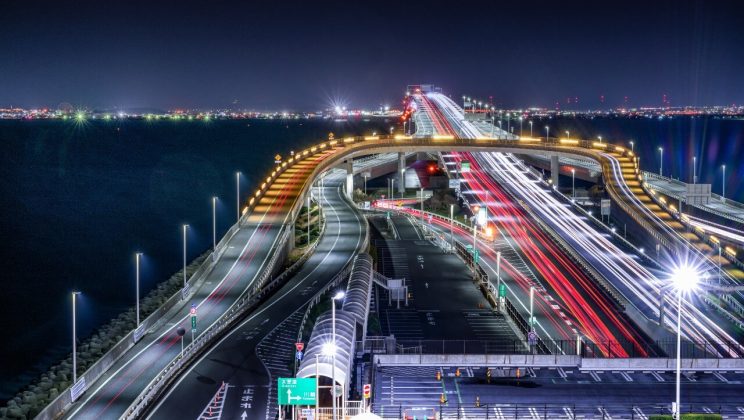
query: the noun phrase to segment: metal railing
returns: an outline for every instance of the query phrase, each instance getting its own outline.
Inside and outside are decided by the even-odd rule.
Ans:
[[[410,420],[427,418],[431,420],[444,419],[463,419],[474,420],[479,419],[520,420],[524,419],[535,420],[567,419],[630,420],[645,420],[654,415],[671,415],[671,403],[626,404],[619,403],[611,404],[598,403],[594,404],[578,404],[574,402],[558,403],[544,403],[536,402],[514,403],[474,401],[460,403],[451,400],[441,404],[437,397],[431,404],[373,404],[372,412],[384,419]],[[715,414],[737,419],[742,414],[735,405],[721,405],[705,403],[681,404],[681,413],[698,413]]]
[[[401,340],[384,337],[371,337],[365,341],[365,347],[377,354],[410,354],[433,355],[534,354],[577,355],[577,340],[572,340],[545,338],[533,343],[527,339],[503,340]],[[580,357],[585,358],[595,358],[599,359],[614,358],[623,359],[648,357],[647,354],[676,354],[676,340],[660,340],[639,344],[626,340],[599,340],[591,341],[583,339],[580,345]],[[681,350],[683,358],[692,359],[739,359],[729,355],[735,350],[743,351],[744,345],[733,341],[723,343],[683,340]],[[523,322],[520,328],[526,328],[526,322]],[[398,349],[405,349],[405,353],[399,353]],[[627,349],[621,353],[619,349]],[[721,351],[726,348],[730,351]]]

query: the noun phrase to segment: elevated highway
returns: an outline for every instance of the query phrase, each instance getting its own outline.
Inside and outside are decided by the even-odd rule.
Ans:
[[[674,253],[681,246],[689,246],[707,256],[712,254],[713,248],[688,231],[682,223],[650,193],[641,176],[637,158],[633,152],[621,146],[584,140],[551,138],[546,139],[506,136],[500,140],[484,136],[482,132],[448,128],[441,116],[430,119],[434,127],[433,135],[360,136],[325,141],[301,151],[279,163],[247,201],[240,221],[230,232],[223,247],[200,279],[192,279],[187,298],[152,327],[143,338],[112,365],[102,377],[91,378],[85,394],[71,407],[65,405],[57,406],[47,414],[52,418],[64,411],[68,417],[93,418],[118,418],[147,390],[165,377],[163,371],[180,357],[177,328],[188,328],[188,307],[193,303],[199,311],[200,334],[195,341],[202,346],[210,346],[217,332],[229,328],[247,307],[250,297],[265,292],[265,286],[281,266],[281,260],[294,241],[292,225],[312,185],[327,169],[346,164],[345,186],[346,194],[353,192],[353,159],[371,154],[428,152],[455,151],[465,152],[496,151],[508,153],[549,155],[564,158],[588,158],[600,163],[611,197],[624,211],[633,217],[662,245]],[[732,276],[737,282],[741,273],[732,272]]]

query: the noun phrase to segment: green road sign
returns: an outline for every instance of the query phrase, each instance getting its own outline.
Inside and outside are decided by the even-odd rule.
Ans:
[[[498,293],[499,297],[506,297],[506,287],[504,283],[499,284],[499,288]]]
[[[470,162],[468,161],[461,161],[460,166],[461,166],[460,170],[462,171],[460,172],[470,172]]]
[[[191,325],[192,329],[196,329],[196,316],[192,316],[191,319]]]
[[[316,378],[278,378],[278,405],[317,405],[316,387]]]

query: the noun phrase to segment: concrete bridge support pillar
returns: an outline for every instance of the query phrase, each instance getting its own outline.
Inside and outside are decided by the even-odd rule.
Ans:
[[[405,192],[406,187],[405,183],[405,179],[406,159],[405,153],[399,151],[398,156],[398,171],[399,177],[398,190],[401,194],[402,197]]]
[[[555,156],[550,156],[550,165],[552,184],[557,188],[559,184],[559,176],[560,168],[559,157],[554,155]]]
[[[353,196],[353,176],[354,178],[353,169],[353,159],[348,159],[345,163],[347,173],[346,176],[346,191],[347,197],[352,198]]]

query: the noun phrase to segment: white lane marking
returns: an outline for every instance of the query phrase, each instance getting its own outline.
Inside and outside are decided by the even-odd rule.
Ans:
[[[593,372],[589,372],[590,376],[592,377],[595,382],[600,382],[602,381],[598,374],[597,373],[592,371]]]

